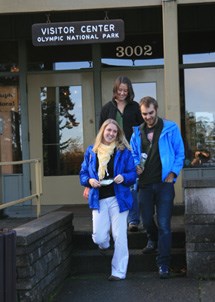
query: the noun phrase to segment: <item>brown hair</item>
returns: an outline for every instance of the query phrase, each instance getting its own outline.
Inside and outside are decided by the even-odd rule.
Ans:
[[[126,84],[128,88],[128,95],[126,99],[127,102],[129,102],[133,101],[135,94],[134,96],[134,91],[132,85],[132,84],[129,78],[125,76],[118,76],[115,81],[114,83],[113,90],[113,99],[115,99],[117,95],[117,91],[121,83],[122,84]]]
[[[144,97],[140,100],[139,105],[141,107],[143,105],[148,108],[149,106],[150,108],[151,103],[154,107],[156,111],[158,108],[158,103],[153,97],[147,96],[145,97]]]

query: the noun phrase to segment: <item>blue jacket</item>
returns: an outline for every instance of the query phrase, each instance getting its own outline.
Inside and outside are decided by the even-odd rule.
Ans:
[[[172,172],[177,176],[178,176],[184,164],[184,146],[182,138],[178,127],[176,123],[172,121],[167,120],[163,119],[163,128],[158,141],[159,150],[162,168],[162,180],[163,182],[170,172]],[[132,150],[132,154],[134,158],[135,166],[140,165],[141,149],[141,136],[140,127],[133,127],[133,132],[130,143]],[[174,181],[177,181],[175,177]]]
[[[119,205],[120,212],[126,211],[132,209],[133,200],[132,195],[130,190],[130,186],[134,184],[137,176],[135,167],[134,162],[131,151],[127,149],[121,150],[117,150],[114,157],[114,177],[120,174],[124,177],[123,183],[119,184],[114,183],[114,189],[116,198]],[[89,198],[89,207],[92,209],[99,209],[99,188],[92,188],[89,183],[89,179],[94,178],[98,180],[98,172],[96,168],[97,166],[97,158],[96,153],[93,152],[93,146],[89,146],[86,151],[84,156],[84,160],[81,166],[80,175],[80,181],[81,185],[86,187],[90,187]]]

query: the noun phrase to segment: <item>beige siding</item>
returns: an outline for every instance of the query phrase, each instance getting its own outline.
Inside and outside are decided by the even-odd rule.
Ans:
[[[136,7],[153,6],[157,6],[162,5],[162,2],[171,1],[171,0],[126,0],[123,1],[119,0],[108,0],[110,1],[102,0],[97,0],[91,1],[87,0],[77,1],[65,0],[61,1],[57,0],[36,0],[38,1],[32,0],[0,0],[0,14],[7,13],[14,13],[33,12],[54,11],[75,10],[98,9],[123,8]],[[214,3],[215,0],[174,0],[179,4],[183,4]]]
[[[93,0],[95,1],[83,0],[78,1],[70,0],[61,0],[63,1],[55,0],[36,0],[38,1],[32,0],[0,0],[0,13],[11,13],[16,12],[14,13],[29,12],[56,11],[73,10],[100,9],[130,7],[148,6],[161,5],[161,0],[128,0],[124,1],[116,0],[108,0],[110,1],[102,0]]]

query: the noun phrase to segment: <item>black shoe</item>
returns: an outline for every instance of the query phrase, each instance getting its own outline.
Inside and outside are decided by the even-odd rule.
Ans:
[[[0,210],[0,219],[5,219],[9,217],[8,215],[4,213],[4,210]]]
[[[122,279],[118,277],[112,275],[107,279],[110,281],[121,281]]]
[[[104,256],[107,256],[108,254],[108,252],[109,248],[103,249],[99,248],[99,253]]]
[[[144,248],[143,248],[142,252],[143,254],[147,254],[154,253],[157,249],[157,243],[154,241],[149,240],[146,247]]]
[[[138,230],[138,225],[134,224],[130,223],[132,224],[129,224],[128,230],[131,232],[138,232],[139,228]]]
[[[169,269],[167,265],[163,265],[159,266],[159,273],[158,271],[160,279],[166,279],[170,277],[170,274]]]

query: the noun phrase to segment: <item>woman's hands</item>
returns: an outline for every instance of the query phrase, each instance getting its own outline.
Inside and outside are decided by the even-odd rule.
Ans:
[[[120,174],[119,174],[114,178],[114,182],[117,184],[119,184],[123,182],[124,181],[124,177]]]
[[[101,187],[100,181],[98,181],[98,180],[94,178],[90,178],[89,180],[89,184],[92,186],[90,187],[97,188]]]
[[[90,178],[89,180],[89,184],[92,186],[90,187],[97,188],[101,187],[101,185],[100,181],[94,178]],[[124,181],[124,177],[120,174],[119,174],[114,178],[114,182],[117,184],[119,184],[123,182]]]

